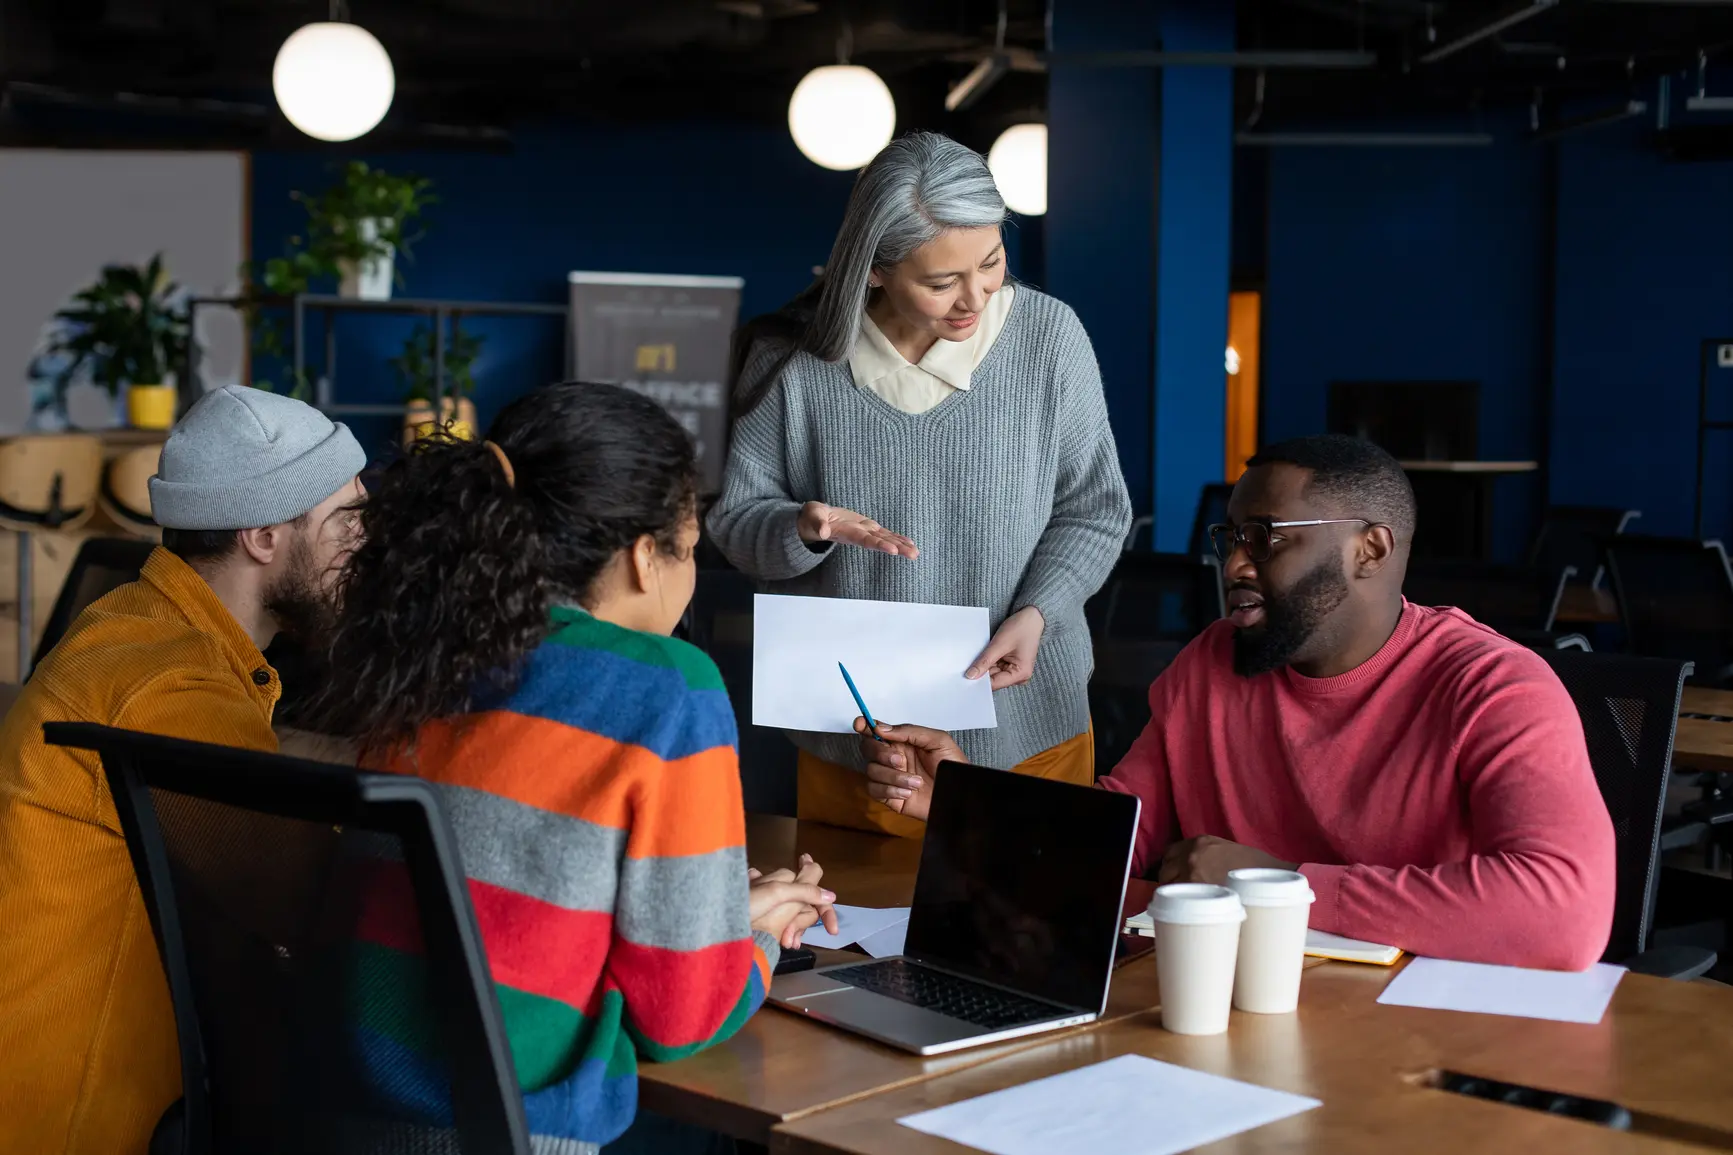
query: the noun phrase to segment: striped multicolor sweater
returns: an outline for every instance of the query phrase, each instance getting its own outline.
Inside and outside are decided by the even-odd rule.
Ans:
[[[498,994],[531,1131],[542,1141],[608,1144],[626,1129],[636,1113],[638,1059],[675,1060],[732,1036],[764,1000],[779,948],[772,937],[750,930],[742,804],[733,713],[716,667],[703,653],[679,640],[618,628],[578,610],[557,609],[550,638],[532,653],[514,691],[496,706],[428,726],[390,770],[418,774],[438,784],[453,825]],[[413,905],[374,887],[362,921],[360,1012],[367,1065],[397,1100],[443,1115],[436,1061],[412,1010],[424,985],[417,932],[391,913]]]

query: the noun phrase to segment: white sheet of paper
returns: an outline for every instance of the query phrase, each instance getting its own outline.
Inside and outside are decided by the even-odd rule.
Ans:
[[[1320,1101],[1228,1079],[1136,1055],[1123,1056],[898,1120],[904,1126],[998,1155],[1051,1155],[1056,1152],[1110,1151],[1120,1155],[1174,1155],[1315,1108]]]
[[[898,956],[904,954],[908,925],[906,919],[860,939],[857,944],[874,958],[885,958]]]
[[[803,933],[802,946],[838,949],[863,941],[889,927],[908,923],[909,908],[869,908],[837,904],[834,908],[838,918],[839,932],[833,936],[819,923]]]
[[[954,731],[997,727],[990,679],[967,680],[963,674],[989,642],[989,616],[984,608],[760,594],[754,600],[753,723],[760,726],[820,732],[851,733],[859,711],[837,665],[846,666],[875,721],[913,724]]]
[[[1421,958],[1416,958],[1390,981],[1377,1001],[1382,1004],[1492,1014],[1588,1024],[1599,1023],[1625,971],[1622,967],[1599,963],[1580,973],[1562,972]]]

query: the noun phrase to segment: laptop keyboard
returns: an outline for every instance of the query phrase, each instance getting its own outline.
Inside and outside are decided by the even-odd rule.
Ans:
[[[974,1024],[987,1029],[998,1030],[1059,1017],[1066,1012],[1058,1006],[1023,997],[982,984],[900,960],[888,960],[881,963],[864,964],[827,971],[825,977]]]

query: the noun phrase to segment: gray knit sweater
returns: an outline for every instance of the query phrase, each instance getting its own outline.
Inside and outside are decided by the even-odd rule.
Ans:
[[[1014,611],[1033,604],[1047,622],[1032,680],[996,694],[997,729],[961,732],[955,736],[972,761],[1005,769],[1084,732],[1088,725],[1087,688],[1093,654],[1082,605],[1103,584],[1120,552],[1130,519],[1129,501],[1108,419],[1098,367],[1085,331],[1070,307],[1019,285],[1004,330],[971,377],[971,387],[922,414],[904,414],[853,382],[849,367],[798,352],[763,401],[736,425],[721,496],[708,517],[708,530],[730,562],[759,581],[767,592],[987,607],[994,630]],[[914,561],[843,545],[819,553],[802,542],[796,529],[797,512],[809,500],[857,511],[914,540],[922,554]],[[861,768],[856,739],[849,735],[791,733],[797,745],[830,762]],[[774,365],[779,351],[762,347],[748,360],[748,379]]]

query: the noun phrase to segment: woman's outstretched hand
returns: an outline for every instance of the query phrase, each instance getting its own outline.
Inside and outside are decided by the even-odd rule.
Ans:
[[[809,544],[839,542],[911,559],[919,557],[919,550],[911,539],[888,530],[869,518],[849,510],[816,502],[808,502],[802,507],[796,524],[801,539]]]

